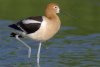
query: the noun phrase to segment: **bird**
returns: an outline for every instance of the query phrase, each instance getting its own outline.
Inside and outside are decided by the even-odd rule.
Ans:
[[[40,52],[42,43],[52,38],[59,30],[61,26],[61,22],[59,17],[58,14],[59,12],[60,14],[60,8],[58,4],[56,3],[51,3],[47,4],[47,5],[44,12],[44,16],[31,16],[27,18],[25,18],[21,20],[16,23],[9,25],[9,27],[14,29],[14,32],[11,32],[10,37],[14,37],[23,44],[29,49],[28,52],[28,56],[30,59],[31,55],[31,47],[22,40],[20,39],[26,37],[27,37],[33,40],[39,41],[39,45],[37,55],[37,63],[39,63],[40,56]]]

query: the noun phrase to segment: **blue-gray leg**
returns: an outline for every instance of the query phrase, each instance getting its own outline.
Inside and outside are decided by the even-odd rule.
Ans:
[[[18,37],[20,35],[16,35],[16,39],[22,43],[29,49],[28,52],[28,58],[30,58],[31,54],[31,47],[28,45]]]

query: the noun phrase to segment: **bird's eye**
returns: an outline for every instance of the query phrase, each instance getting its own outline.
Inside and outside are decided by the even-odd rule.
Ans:
[[[55,10],[57,7],[58,6],[54,6]]]

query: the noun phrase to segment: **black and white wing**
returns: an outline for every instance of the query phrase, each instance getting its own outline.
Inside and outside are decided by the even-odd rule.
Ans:
[[[10,27],[20,31],[24,32],[28,34],[36,32],[40,27],[42,22],[43,22],[43,17],[42,16],[39,16],[35,17],[30,17],[20,21],[16,24],[13,24],[8,27]]]

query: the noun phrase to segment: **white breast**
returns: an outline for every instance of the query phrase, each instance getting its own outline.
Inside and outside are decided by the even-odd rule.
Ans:
[[[44,18],[43,17],[43,21],[40,28],[38,28],[40,29],[35,32],[27,35],[28,37],[33,39],[36,40],[41,40],[39,41],[43,40],[44,36],[45,38],[44,33],[46,33],[47,22],[46,22]]]

